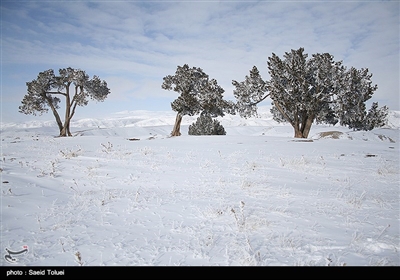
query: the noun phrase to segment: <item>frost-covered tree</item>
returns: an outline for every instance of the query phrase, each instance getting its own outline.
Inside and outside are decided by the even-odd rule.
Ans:
[[[335,106],[338,113],[338,117],[341,125],[347,126],[356,130],[372,130],[373,128],[383,126],[386,122],[388,111],[387,107],[378,108],[378,103],[373,102],[369,111],[367,114],[365,102],[370,99],[377,88],[377,85],[372,86],[371,77],[373,75],[368,73],[368,69],[362,69],[358,70],[352,67],[343,74],[344,83],[340,93],[337,97]]]
[[[60,132],[59,136],[71,136],[70,127],[70,122],[75,113],[76,106],[87,106],[89,98],[98,101],[102,101],[107,97],[110,92],[105,81],[101,81],[99,77],[95,75],[91,80],[84,71],[77,69],[69,68],[59,69],[59,76],[55,75],[52,69],[45,71],[39,73],[37,79],[31,81],[26,83],[27,87],[27,93],[21,102],[22,104],[19,108],[19,112],[26,114],[39,115],[48,112],[48,107],[50,108],[56,120]],[[63,123],[57,110],[61,101],[60,97],[65,98],[65,118]]]
[[[189,126],[189,130],[188,134],[191,135],[226,135],[226,132],[224,128],[220,123],[219,121],[215,119],[213,120],[210,114],[206,113],[202,113],[197,119],[196,122]]]
[[[381,127],[387,124],[387,120],[388,112],[389,110],[387,106],[383,106],[382,108],[378,108],[378,104],[377,102],[373,102],[370,109],[369,109],[368,113],[365,118],[363,124],[359,127],[355,127],[355,129],[360,130],[366,130],[366,131],[374,129],[376,127]]]
[[[171,107],[177,114],[173,130],[170,136],[180,136],[180,126],[183,116],[186,115],[193,116],[202,113],[208,114],[213,117],[222,116],[226,113],[233,113],[233,103],[223,99],[224,89],[220,87],[215,79],[209,79],[209,76],[200,68],[195,67],[191,68],[186,64],[182,66],[178,66],[175,75],[169,75],[163,78],[162,88],[168,90],[172,90],[180,94],[177,99],[171,103]]]
[[[371,129],[385,123],[387,108],[378,109],[376,103],[369,113],[366,112],[365,102],[371,98],[377,86],[372,84],[371,79],[372,75],[368,73],[368,69],[358,70],[352,67],[349,71],[342,65],[342,61],[335,62],[332,55],[328,53],[314,54],[308,60],[303,48],[284,53],[283,60],[273,53],[268,59],[267,64],[271,80],[265,82],[261,77],[255,65],[243,82],[231,81],[235,87],[234,94],[237,100],[236,109],[242,117],[248,117],[257,114],[257,104],[269,97],[272,101],[271,111],[276,121],[281,122],[289,122],[294,129],[294,138],[307,138],[313,122],[335,124],[340,121],[340,125],[345,125],[355,129]]]
[[[256,66],[254,66],[250,71],[250,76],[245,76],[245,80],[242,82],[238,82],[233,79],[232,83],[235,87],[235,90],[233,92],[237,102],[235,105],[235,110],[243,117],[249,117],[257,115],[257,104],[266,99],[270,95],[267,92],[267,84],[262,78]]]

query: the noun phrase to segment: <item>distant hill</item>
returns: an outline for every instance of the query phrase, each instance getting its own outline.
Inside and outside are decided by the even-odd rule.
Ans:
[[[136,127],[169,126],[174,125],[176,113],[172,111],[154,111],[136,110],[134,111],[126,111],[118,112],[103,118],[91,118],[73,119],[71,123],[71,128],[109,128]],[[258,111],[258,117],[246,118],[248,119],[242,118],[238,115],[227,115],[218,119],[224,127],[257,126],[278,126],[289,125],[284,123],[277,123],[273,118],[268,106],[261,106]],[[55,120],[35,121],[19,122],[5,122],[1,123],[1,129],[9,128],[13,127],[20,128],[56,127]],[[400,128],[400,111],[389,111],[388,122],[385,127],[396,129]],[[183,126],[191,124],[196,121],[197,117],[184,116],[182,123]]]

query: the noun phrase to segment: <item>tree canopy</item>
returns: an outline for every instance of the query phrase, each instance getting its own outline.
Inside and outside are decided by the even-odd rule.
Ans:
[[[257,105],[268,97],[273,101],[271,111],[276,121],[290,123],[294,129],[296,138],[307,138],[313,122],[333,124],[338,123],[359,130],[369,130],[384,124],[388,109],[386,106],[379,108],[377,103],[373,103],[371,109],[367,113],[365,102],[370,99],[377,88],[377,85],[373,85],[371,80],[372,74],[368,74],[368,69],[362,69],[358,70],[353,67],[347,69],[341,61],[336,62],[330,53],[314,54],[308,60],[303,48],[284,53],[283,60],[275,54],[268,58],[267,65],[270,77],[268,81],[263,80],[256,66],[250,70],[250,74],[243,82],[231,81],[235,87],[234,94],[237,101],[235,108],[242,117],[248,117],[257,114]]]
[[[48,112],[48,108],[50,108],[55,118],[60,131],[60,136],[71,136],[70,127],[70,122],[75,113],[76,106],[86,106],[90,99],[98,101],[102,101],[107,97],[110,92],[105,81],[101,81],[99,77],[95,75],[91,80],[85,72],[79,69],[75,69],[69,68],[60,69],[58,77],[54,74],[54,70],[50,69],[39,73],[37,79],[31,81],[26,83],[27,87],[27,93],[21,102],[22,104],[19,108],[19,112],[26,114],[30,114],[34,115],[41,114]],[[65,98],[65,118],[63,123],[57,110],[61,101],[60,97]]]

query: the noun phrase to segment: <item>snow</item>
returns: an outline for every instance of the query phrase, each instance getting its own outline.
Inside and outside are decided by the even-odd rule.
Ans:
[[[227,136],[187,136],[188,127],[197,117],[183,117],[180,137],[169,137],[175,118],[175,112],[124,111],[101,119],[80,119],[72,121],[71,130],[75,137],[59,138],[55,122],[1,123],[1,250],[19,251],[27,245],[30,251],[16,256],[14,265],[1,258],[1,265],[8,266],[308,266],[400,266],[399,221],[399,129],[400,112],[390,112],[389,126],[371,131],[354,131],[338,126],[313,125],[308,140],[293,139],[293,130],[289,125],[275,123],[267,110],[260,110],[260,118],[243,119],[238,116],[227,116],[218,119],[225,128]]]

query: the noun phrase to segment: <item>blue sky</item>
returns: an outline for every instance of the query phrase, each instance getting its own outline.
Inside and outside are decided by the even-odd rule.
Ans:
[[[82,69],[91,76],[96,75],[107,82],[112,94],[102,103],[91,101],[87,107],[78,107],[74,118],[105,117],[119,111],[142,110],[171,111],[170,103],[177,97],[176,93],[161,89],[162,78],[167,75],[174,74],[177,66],[185,64],[202,68],[211,78],[215,78],[225,90],[225,98],[233,100],[232,80],[242,81],[255,64],[265,80],[269,78],[266,64],[268,57],[274,53],[281,57],[286,52],[303,46],[308,54],[329,52],[337,61],[342,60],[347,67],[368,68],[373,75],[372,81],[379,86],[372,99],[394,110],[399,110],[399,1],[84,1],[37,1],[1,0],[1,113],[3,121],[23,121],[33,119],[54,119],[50,112],[41,117],[27,116],[17,112],[26,91],[26,82],[36,79],[38,72],[69,67]],[[270,105],[268,98],[262,105]]]

